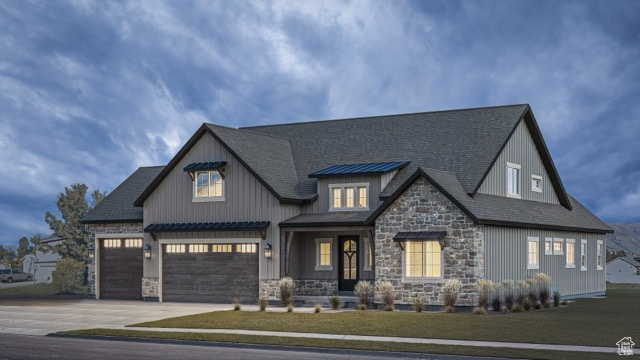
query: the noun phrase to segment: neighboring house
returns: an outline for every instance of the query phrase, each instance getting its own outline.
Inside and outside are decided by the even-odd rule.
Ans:
[[[52,273],[61,257],[55,251],[51,250],[44,252],[41,246],[37,246],[36,250],[33,274],[37,282],[51,282],[52,278]],[[65,240],[63,238],[59,237],[50,238],[41,240],[39,244],[46,244],[52,247]]]
[[[277,299],[279,278],[290,275],[295,281],[295,295],[318,296],[323,300],[333,293],[349,294],[358,280],[393,282],[400,302],[408,303],[416,295],[425,296],[431,304],[440,304],[440,289],[447,278],[458,278],[464,283],[459,305],[472,305],[477,297],[476,280],[521,280],[543,271],[552,277],[552,287],[564,296],[590,296],[605,293],[605,234],[612,230],[566,193],[529,105],[506,106],[250,127],[237,129],[204,123],[165,167],[140,168],[83,218],[96,245],[95,267],[90,268],[94,294],[99,298],[130,298],[165,301],[227,302],[236,297],[253,302],[259,296]]]
[[[607,281],[613,283],[640,283],[640,262],[630,257],[619,257],[607,262]]]

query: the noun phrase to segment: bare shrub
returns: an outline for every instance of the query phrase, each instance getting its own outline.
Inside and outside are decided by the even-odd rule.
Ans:
[[[340,297],[336,295],[331,295],[333,296],[329,296],[329,301],[333,310],[338,310],[340,306]]]
[[[533,278],[535,282],[538,293],[538,297],[543,307],[549,307],[550,289],[550,278],[547,274],[541,273],[536,273]]]
[[[392,283],[388,281],[383,281],[376,284],[376,289],[378,292],[384,305],[384,310],[389,311],[393,311],[395,308],[395,289]]]
[[[280,295],[281,301],[283,306],[287,306],[293,303],[293,298],[294,280],[290,277],[284,277],[279,281]]]
[[[416,297],[414,297],[412,301],[412,305],[415,311],[418,312],[422,312],[424,306],[426,302],[424,297],[418,296]]]
[[[481,279],[476,283],[476,287],[478,292],[478,306],[482,308],[487,308],[489,304],[489,300],[491,295],[494,284],[491,280]]]
[[[443,303],[445,307],[454,307],[459,295],[462,288],[462,283],[457,279],[447,279],[444,284],[441,290],[441,294]]]
[[[240,299],[236,297],[237,298],[233,298],[232,302],[234,311],[238,311],[241,310],[241,303]]]
[[[358,304],[356,307],[357,310],[359,310],[363,311],[368,309],[367,305],[363,304]]]
[[[509,311],[506,306],[502,306],[501,310],[500,310],[502,314],[507,314]]]
[[[559,291],[554,291],[553,295],[553,299],[554,307],[559,307],[561,299],[560,300],[560,295]]]
[[[289,303],[286,307],[286,311],[290,313],[293,312],[294,307],[293,304],[294,303]]]
[[[511,310],[513,307],[515,300],[515,288],[516,286],[514,281],[512,280],[503,280],[502,283],[503,291],[504,305],[506,306],[507,310]]]
[[[542,307],[541,303],[540,302],[536,302],[534,306],[535,311],[536,310],[540,310]]]
[[[524,302],[527,296],[529,286],[527,282],[521,280],[516,282],[516,287],[517,291],[516,296],[516,302],[522,306],[524,305]]]
[[[355,294],[359,297],[359,304],[368,307],[369,305],[369,301],[373,291],[373,288],[370,282],[366,281],[360,281],[355,285],[354,290]]]
[[[455,312],[455,308],[452,306],[445,306],[443,310],[446,313],[453,313]]]
[[[511,311],[515,313],[516,312],[522,312],[523,310],[522,305],[518,304],[515,304],[512,309]]]
[[[268,305],[268,301],[267,298],[263,297],[261,297],[258,299],[258,303],[260,311],[265,311]]]
[[[316,303],[314,306],[314,312],[317,313],[322,313],[323,311],[322,305],[320,303]]]
[[[487,313],[486,308],[481,306],[478,306],[473,308],[473,314],[480,315],[486,315]]]
[[[526,280],[526,281],[528,285],[527,297],[532,305],[536,303],[538,300],[538,296],[537,283],[535,279],[534,278],[530,278]]]
[[[502,299],[503,293],[502,295],[503,287],[502,283],[497,283],[493,285],[492,289],[492,293],[491,302],[493,311],[498,312],[501,308],[503,303]]]
[[[530,311],[531,309],[531,303],[529,299],[530,298],[525,297],[522,304],[522,308],[526,311]]]

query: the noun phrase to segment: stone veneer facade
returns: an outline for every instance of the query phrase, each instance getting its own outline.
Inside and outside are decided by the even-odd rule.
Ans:
[[[95,248],[97,249],[99,245],[96,241],[97,237],[102,238],[106,238],[110,235],[133,234],[139,234],[142,238],[143,230],[143,224],[141,223],[120,223],[98,224],[88,224],[88,230],[90,233],[90,239],[89,241],[93,243]],[[88,279],[90,287],[90,292],[89,296],[95,298],[96,294],[96,284],[95,259],[89,263]],[[151,282],[147,282],[147,291],[148,297],[154,298],[158,298],[158,291],[157,278],[154,286]],[[143,297],[145,293],[145,279],[142,279],[143,293]]]
[[[338,289],[338,280],[294,280],[294,296],[329,296],[337,293]],[[260,296],[268,299],[269,300],[279,300],[280,298],[279,280],[260,280]]]
[[[457,305],[470,306],[474,305],[477,298],[476,281],[484,277],[484,234],[482,226],[476,226],[471,218],[467,215],[424,178],[419,178],[377,218],[375,232],[375,258],[376,282],[389,281],[394,285],[399,303],[411,303],[413,297],[422,296],[427,300],[427,305],[441,305],[440,291],[445,279],[456,278],[462,282],[463,286]],[[393,241],[393,237],[400,231],[446,231],[444,242],[443,256],[444,262],[442,280],[403,280],[403,253],[399,244]]]

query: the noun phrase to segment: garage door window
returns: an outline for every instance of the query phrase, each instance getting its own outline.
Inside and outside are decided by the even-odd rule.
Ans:
[[[117,248],[121,247],[121,240],[119,239],[105,239],[104,242],[104,247],[107,248]]]
[[[256,244],[237,244],[236,247],[236,252],[241,253],[256,253],[257,249],[257,248]]]
[[[200,253],[207,252],[207,245],[205,244],[190,244],[189,247],[189,252],[192,253]]]
[[[181,244],[169,244],[167,245],[166,246],[166,252],[169,253],[185,253],[185,245]]]
[[[125,247],[128,248],[142,248],[142,239],[125,239]]]
[[[227,253],[232,252],[232,245],[230,244],[212,244],[211,247],[211,251],[217,253]]]

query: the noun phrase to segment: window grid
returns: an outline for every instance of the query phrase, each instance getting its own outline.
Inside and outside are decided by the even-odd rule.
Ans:
[[[103,242],[105,248],[119,248],[122,244],[122,240],[118,239],[104,239]]]
[[[553,254],[556,255],[563,255],[563,245],[564,239],[558,238],[554,238],[553,245]]]
[[[520,165],[517,164],[507,163],[507,196],[519,198],[520,196]]]
[[[441,250],[439,242],[435,241],[408,241],[405,245],[405,277],[428,278],[437,278],[441,277]]]
[[[333,188],[332,193],[333,191],[333,205],[332,207],[337,209],[342,207],[342,189],[340,188]]]
[[[603,252],[602,254],[603,246],[603,241],[601,240],[597,240],[597,253],[596,258],[597,270],[603,270]]]
[[[236,244],[236,252],[241,253],[256,253],[257,249],[256,244]]]
[[[527,259],[528,269],[539,269],[538,242],[539,242],[538,238],[533,238],[529,237],[527,241],[528,241],[528,254]]]
[[[211,247],[211,252],[220,253],[227,253],[232,252],[232,245],[230,244],[212,244]]]
[[[534,192],[542,192],[542,177],[537,175],[532,175],[531,184],[531,190]]]
[[[565,261],[566,259],[566,268],[574,268],[575,266],[575,244],[573,239],[567,239],[566,246]]]
[[[125,247],[128,248],[142,248],[142,239],[125,239]]]
[[[184,244],[167,244],[165,248],[167,254],[168,253],[185,253],[186,250],[184,249],[186,248]]]
[[[346,202],[345,207],[348,208],[354,208],[355,204],[355,189],[352,187],[346,187],[345,190],[345,198]]]
[[[223,180],[218,171],[202,171],[200,172],[196,172],[195,189],[195,197],[199,197],[222,198],[223,194]]]
[[[205,244],[189,244],[189,252],[192,253],[202,253],[207,252],[207,245]]]
[[[367,194],[366,187],[358,187],[358,207],[361,208],[367,208]]]
[[[587,240],[583,239],[581,241],[581,269],[582,271],[586,271],[587,269]]]
[[[331,266],[331,244],[326,242],[322,243],[320,243],[320,252],[319,265],[322,266]]]
[[[553,243],[552,238],[545,238],[545,255],[552,255],[553,253]]]
[[[329,186],[331,198],[329,200],[329,204],[330,210],[366,210],[368,207],[368,200],[367,196],[368,190],[368,184],[331,184]]]
[[[316,251],[316,255],[315,270],[320,271],[333,269],[332,264],[332,238],[315,238]]]

